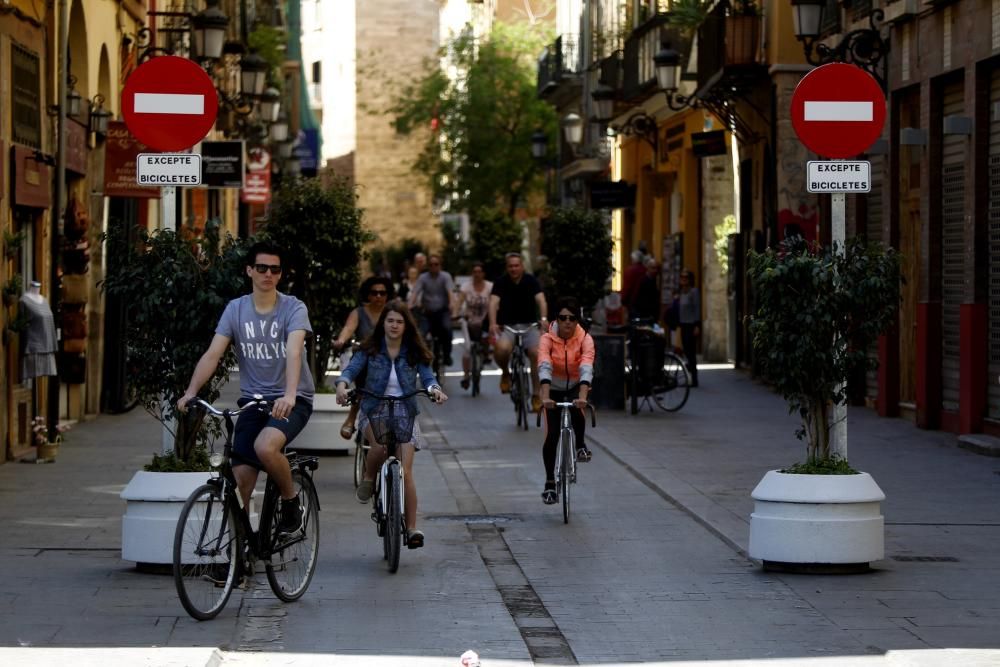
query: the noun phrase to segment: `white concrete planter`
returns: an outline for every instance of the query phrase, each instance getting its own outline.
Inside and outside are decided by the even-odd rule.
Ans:
[[[122,519],[122,559],[142,564],[171,564],[174,536],[178,518],[185,502],[192,492],[212,476],[209,472],[186,473],[138,471],[119,496],[127,502],[126,511]],[[257,518],[251,496],[251,520],[256,526]]]
[[[869,474],[843,475],[802,475],[769,471],[751,494],[756,503],[751,518],[749,555],[769,565],[797,564],[815,566],[864,566],[884,558],[884,520],[879,506],[885,495]]]
[[[349,406],[341,406],[336,403],[336,394],[324,394],[316,393],[313,398],[313,412],[338,412],[345,413],[349,410]]]

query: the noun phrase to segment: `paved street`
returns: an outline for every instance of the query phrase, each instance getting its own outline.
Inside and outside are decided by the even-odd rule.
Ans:
[[[0,585],[0,665],[329,665],[455,665],[466,648],[478,651],[485,665],[660,663],[857,665],[922,664],[1000,665],[1000,461],[957,449],[953,435],[918,430],[902,420],[879,419],[867,410],[850,410],[850,461],[873,475],[886,494],[886,558],[868,575],[818,576],[766,574],[745,556],[753,487],[766,470],[793,463],[802,451],[783,403],[740,371],[706,368],[688,404],[678,414],[601,412],[593,436],[594,461],[581,467],[570,525],[563,525],[559,506],[542,505],[541,430],[517,431],[509,399],[498,394],[495,375],[486,379],[484,396],[472,399],[449,377],[446,406],[427,406],[422,421],[430,447],[418,455],[415,468],[426,548],[403,552],[398,575],[387,574],[368,510],[353,501],[352,458],[325,454],[316,477],[322,505],[320,562],[311,588],[301,601],[286,605],[275,600],[262,575],[250,591],[236,591],[219,619],[199,624],[185,616],[168,575],[140,572],[120,558],[121,488],[158,447],[159,427],[139,410],[76,425],[55,464],[0,466],[0,551],[9,575]],[[334,440],[337,420],[316,419],[302,438]]]

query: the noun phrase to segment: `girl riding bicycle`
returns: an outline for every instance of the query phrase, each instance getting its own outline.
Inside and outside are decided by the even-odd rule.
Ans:
[[[542,498],[546,504],[558,503],[554,472],[557,446],[559,435],[559,411],[555,405],[556,401],[573,401],[576,407],[572,408],[571,415],[576,444],[578,461],[587,463],[591,458],[591,453],[584,443],[585,419],[582,410],[586,405],[593,377],[593,367],[595,356],[594,340],[579,324],[581,310],[574,298],[563,298],[557,304],[557,316],[547,333],[541,337],[538,355],[538,372],[541,384],[541,399],[545,411],[546,435],[543,447],[543,460],[546,477]]]
[[[343,406],[348,400],[347,386],[364,371],[368,371],[363,388],[377,395],[401,396],[415,390],[418,375],[424,387],[433,395],[436,402],[442,403],[448,399],[437,383],[430,367],[431,355],[408,308],[396,299],[385,306],[372,333],[363,343],[337,381],[337,402]],[[398,455],[403,464],[407,542],[408,548],[415,549],[424,546],[424,534],[416,528],[417,492],[412,471],[413,457],[420,439],[419,428],[415,423],[412,442],[398,445]],[[373,495],[375,475],[387,456],[386,448],[376,442],[368,423],[367,414],[377,407],[377,399],[366,395],[361,401],[361,416],[359,424],[371,447],[366,459],[364,476],[356,492],[359,502],[366,503]],[[420,412],[414,398],[404,402],[414,416]]]

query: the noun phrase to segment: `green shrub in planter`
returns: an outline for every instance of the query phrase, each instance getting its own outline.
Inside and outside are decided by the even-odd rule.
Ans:
[[[547,296],[553,298],[568,296],[575,297],[586,310],[592,308],[596,302],[608,293],[608,282],[613,269],[611,256],[614,246],[608,225],[600,212],[576,207],[568,208],[557,207],[552,209],[542,223],[541,251],[548,259],[548,275]],[[555,315],[552,311],[554,304],[550,302],[550,317]]]
[[[853,371],[874,369],[878,360],[870,359],[865,351],[894,323],[900,298],[900,259],[897,250],[851,238],[840,253],[835,249],[811,246],[797,239],[760,253],[751,252],[749,274],[757,307],[750,322],[754,353],[763,377],[787,400],[790,411],[799,413],[803,423],[796,435],[807,442],[807,467],[788,470],[797,473],[842,474],[851,472],[844,461],[830,461],[830,434],[833,405],[846,403],[846,380]]]

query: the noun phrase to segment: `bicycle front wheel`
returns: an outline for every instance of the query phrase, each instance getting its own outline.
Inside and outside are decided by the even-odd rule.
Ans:
[[[182,606],[192,617],[200,621],[212,619],[222,610],[229,598],[237,577],[237,570],[242,549],[242,538],[237,526],[237,518],[233,508],[227,506],[220,489],[214,485],[204,484],[191,494],[182,509],[175,532],[173,548],[173,571],[175,584]]]
[[[478,396],[480,392],[480,381],[482,369],[482,354],[479,345],[473,345],[470,352],[471,374],[471,392],[473,397]]]
[[[562,434],[561,453],[561,476],[562,482],[561,489],[564,524],[569,524],[571,503],[571,493],[570,488],[573,481],[573,465],[575,454],[574,438],[571,431],[564,430]]]
[[[658,407],[667,412],[673,412],[679,410],[687,401],[690,390],[690,379],[684,362],[676,354],[668,353],[665,358],[662,378],[652,390],[652,396]]]
[[[529,426],[528,422],[531,411],[531,382],[530,373],[525,366],[521,366],[520,383],[522,388],[521,395],[521,401],[520,411],[523,418],[521,424],[524,430],[528,430]]]
[[[312,479],[300,470],[292,470],[292,479],[303,513],[301,529],[294,536],[284,536],[277,542],[277,532],[279,512],[271,512],[270,545],[270,556],[265,565],[268,581],[275,595],[284,602],[290,602],[298,599],[306,592],[315,571],[319,543],[318,498]]]
[[[364,471],[366,454],[366,449],[364,445],[364,439],[359,430],[359,437],[356,438],[356,447],[354,463],[354,483],[356,489],[362,480]]]
[[[388,563],[389,573],[397,573],[400,555],[402,523],[401,500],[402,492],[398,464],[388,466],[388,473],[385,481],[386,487],[386,503],[384,537],[384,548]]]

